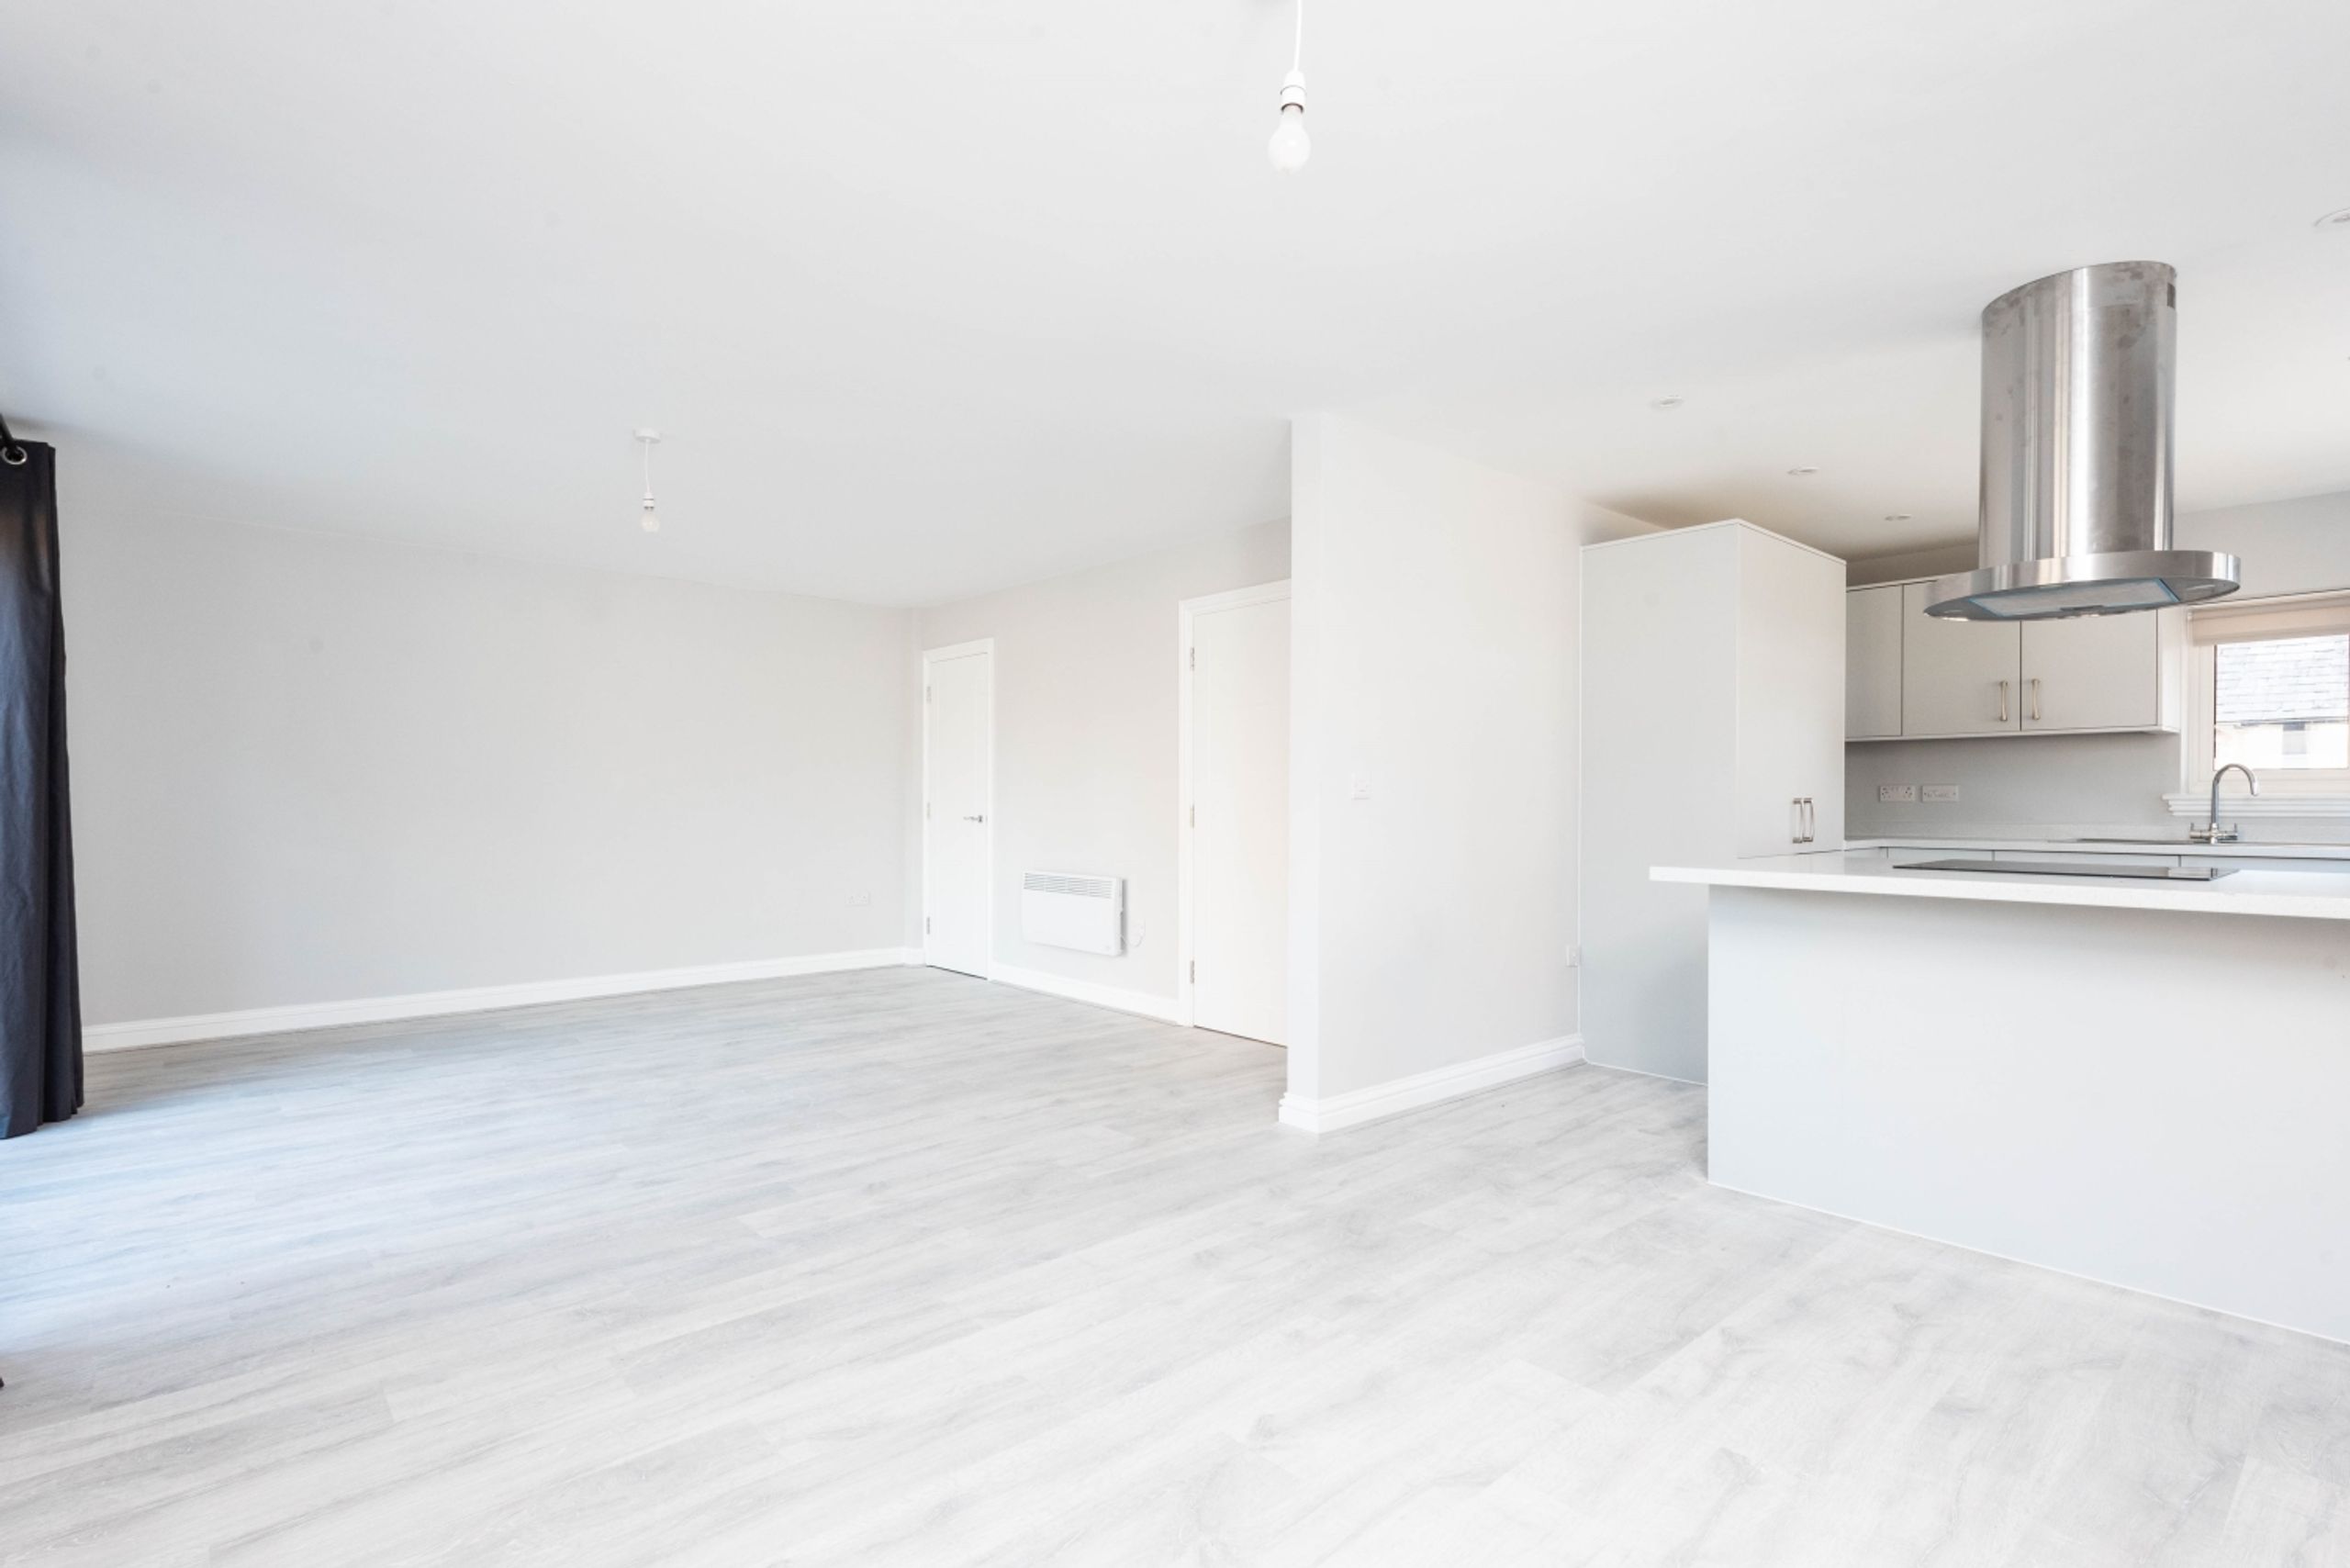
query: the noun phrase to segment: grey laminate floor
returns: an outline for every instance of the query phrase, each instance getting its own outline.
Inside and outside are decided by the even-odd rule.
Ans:
[[[1278,1052],[925,971],[879,971],[96,1059],[91,1112],[0,1149],[0,1562],[47,1564],[2339,1564],[2350,1562],[2350,1350],[1710,1189],[1702,1182],[1701,1091],[1587,1068],[1316,1142],[1273,1126]]]

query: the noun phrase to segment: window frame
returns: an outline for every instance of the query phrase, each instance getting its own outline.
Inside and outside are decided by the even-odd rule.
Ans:
[[[2167,800],[2175,814],[2199,818],[2208,813],[2214,761],[2217,647],[2221,643],[2276,639],[2280,636],[2350,635],[2350,592],[2326,592],[2223,602],[2190,611],[2184,717],[2187,733],[2181,749],[2181,789]],[[2244,790],[2240,777],[2231,778],[2221,793],[2222,815],[2350,817],[2350,767],[2300,770],[2273,768],[2260,775],[2261,794],[2255,798]],[[2224,632],[2232,623],[2248,632],[2266,626],[2266,630],[2252,636],[2230,637]],[[2277,628],[2287,620],[2294,623],[2289,633]],[[2206,630],[2198,634],[2199,620]]]

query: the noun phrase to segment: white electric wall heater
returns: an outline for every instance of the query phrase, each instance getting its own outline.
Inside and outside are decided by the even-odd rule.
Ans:
[[[1123,952],[1124,883],[1121,879],[1084,874],[1031,871],[1024,874],[1022,895],[1022,928],[1024,937],[1030,942],[1109,956]]]

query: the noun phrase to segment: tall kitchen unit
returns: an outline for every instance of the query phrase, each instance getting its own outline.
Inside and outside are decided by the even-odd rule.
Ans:
[[[1707,892],[1701,888],[1651,881],[1651,866],[1841,850],[1844,816],[1846,575],[1842,560],[1734,520],[1587,546],[1582,551],[1582,1031],[1589,1060],[1693,1081],[1707,1080]]]

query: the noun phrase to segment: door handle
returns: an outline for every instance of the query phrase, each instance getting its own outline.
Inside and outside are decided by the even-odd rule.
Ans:
[[[2009,722],[2009,702],[2010,681],[2002,678],[1998,683],[1999,703],[1998,721],[2002,723]]]
[[[2041,689],[2042,682],[2040,678],[2032,678],[2030,682],[2031,691],[2031,705],[2030,717],[2031,721],[2036,722],[2042,721]]]
[[[986,821],[983,813],[976,815],[966,815],[961,819],[968,823],[982,823]]]

